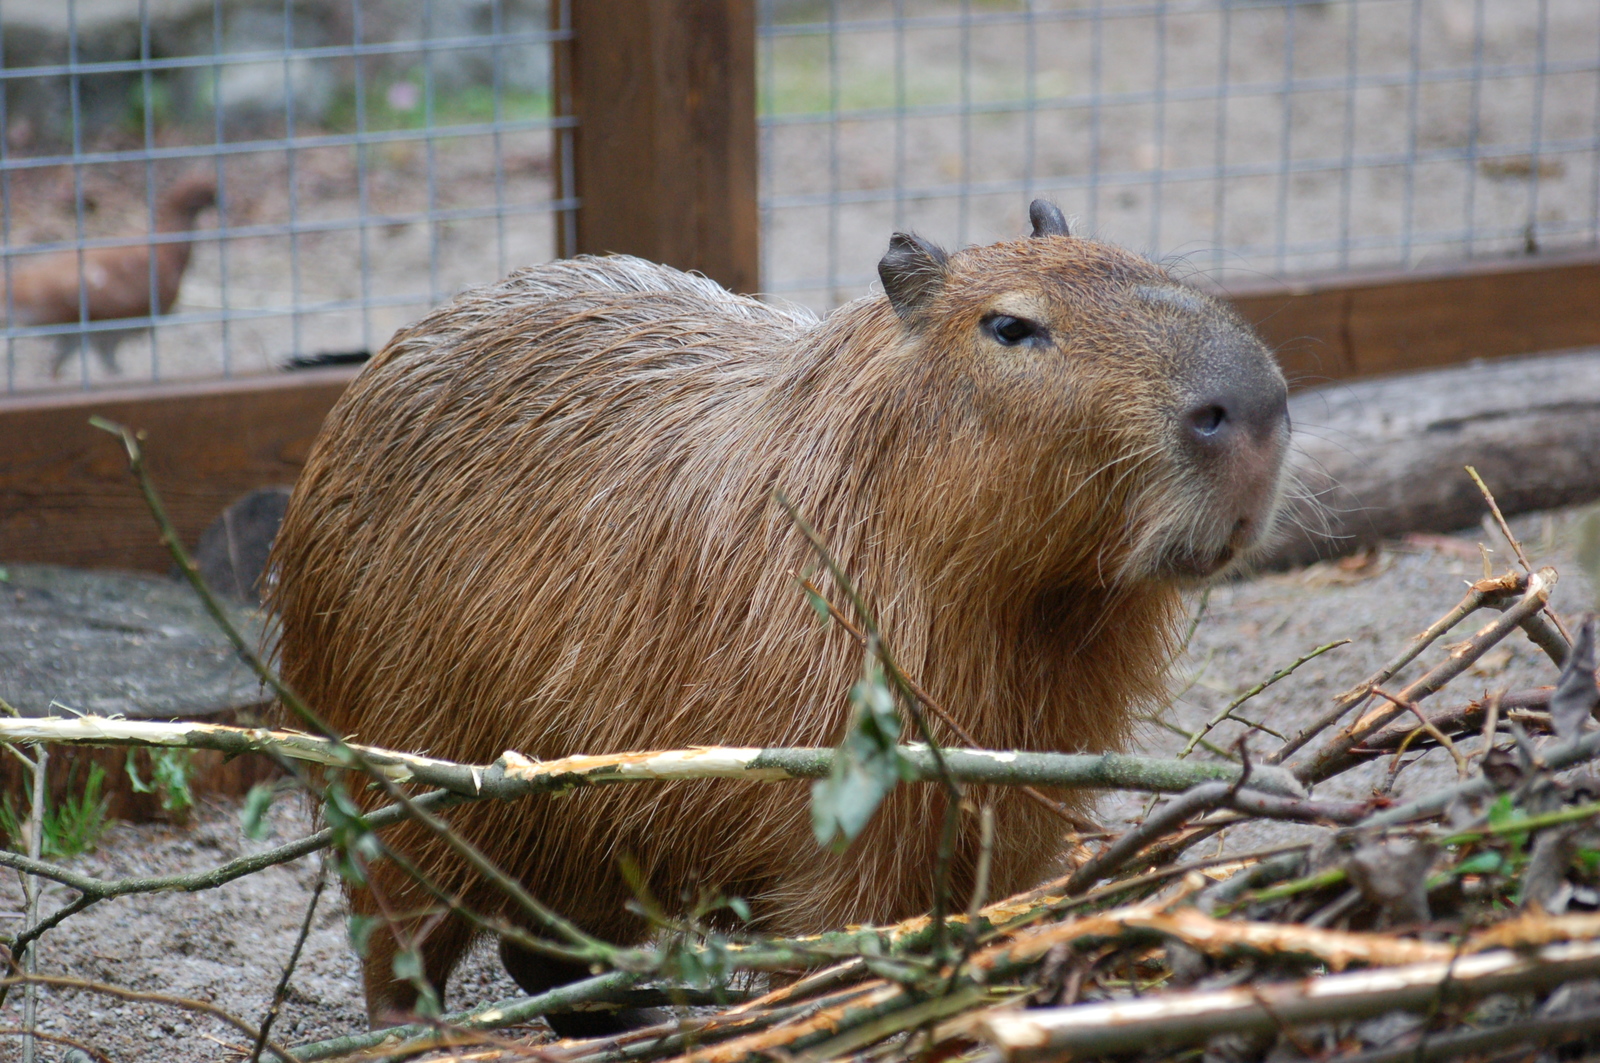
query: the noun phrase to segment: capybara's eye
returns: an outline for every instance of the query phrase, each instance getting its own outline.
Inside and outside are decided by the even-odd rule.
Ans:
[[[985,320],[987,328],[997,341],[1006,346],[1014,346],[1041,340],[1046,334],[1044,328],[1038,324],[1029,320],[1005,315],[993,315]]]

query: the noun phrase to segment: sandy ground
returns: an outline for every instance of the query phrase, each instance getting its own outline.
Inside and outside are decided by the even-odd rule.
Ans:
[[[41,970],[142,990],[209,1001],[254,1023],[261,1021],[303,921],[320,865],[312,857],[200,893],[144,895],[116,899],[69,921],[51,935],[41,957]],[[40,992],[40,1030],[83,1040],[119,1063],[144,1060],[183,1063],[217,1060],[242,1043],[241,1034],[216,1019],[168,1006],[121,1001],[93,994],[49,988]],[[269,835],[257,843],[244,838],[234,804],[210,803],[185,827],[119,824],[108,833],[96,852],[72,862],[79,870],[107,878],[209,867],[309,832],[312,824],[303,801],[292,797],[274,808]],[[300,1043],[365,1029],[358,960],[348,944],[342,899],[330,888],[319,905],[275,1035],[282,1043]],[[452,985],[454,1000],[475,1002],[519,996],[490,948],[473,955]],[[17,1027],[22,1003],[15,994],[0,1011],[0,1027]],[[20,898],[15,877],[8,876],[0,906],[15,911]],[[46,911],[72,895],[57,886],[45,894]],[[15,1038],[0,1038],[0,1059],[17,1058]],[[56,1060],[61,1050],[49,1047],[42,1058]]]
[[[1530,240],[1548,250],[1595,241],[1600,26],[1590,0],[1321,0],[1170,5],[1105,0],[1101,28],[1049,13],[1083,14],[1080,0],[1037,3],[1037,23],[1016,22],[1017,3],[968,4],[975,19],[964,38],[953,1],[908,6],[922,21],[899,36],[886,24],[893,0],[841,0],[835,49],[822,34],[775,35],[761,42],[762,162],[764,289],[821,309],[864,293],[893,228],[911,228],[952,246],[1021,234],[1031,191],[1049,191],[1077,229],[1176,262],[1182,270],[1224,280],[1375,264],[1390,266],[1522,252]],[[294,354],[371,348],[453,292],[552,256],[548,133],[448,137],[373,146],[361,157],[347,147],[227,155],[225,220],[233,230],[369,220],[360,229],[201,240],[185,282],[179,311],[232,314],[227,323],[171,324],[122,345],[119,376],[94,364],[74,365],[52,382],[48,340],[24,339],[5,351],[4,389],[19,391],[270,371]],[[15,172],[8,192],[10,249],[76,237],[74,175],[53,169]],[[142,163],[84,166],[85,235],[104,238],[142,232],[148,221]],[[787,1],[774,9],[781,25],[826,23],[829,4]],[[504,219],[427,222],[418,213],[499,206]],[[160,146],[212,143],[210,128],[164,129]],[[139,141],[112,131],[93,150],[137,149]],[[1541,91],[1529,72],[1541,63],[1552,72]],[[179,172],[164,163],[153,175],[161,188]],[[1035,108],[1018,109],[1029,85],[1030,54]],[[1472,85],[1470,70],[1505,73]],[[1347,90],[1350,72],[1375,83]],[[1412,54],[1425,77],[1412,90]],[[1475,48],[1479,5],[1485,46]],[[835,102],[845,118],[824,121]]]
[[[1194,729],[1232,697],[1313,647],[1344,637],[1353,641],[1311,663],[1245,706],[1244,713],[1279,731],[1290,730],[1326,705],[1331,695],[1358,680],[1459,599],[1465,582],[1481,574],[1481,563],[1451,552],[1395,550],[1361,570],[1325,566],[1217,586],[1175,679],[1185,690],[1159,718],[1185,732]],[[303,915],[317,867],[306,859],[204,893],[131,896],[100,904],[47,935],[41,956],[42,970],[210,1001],[253,1020],[263,1013]],[[85,993],[49,989],[41,998],[42,1029],[92,1043],[119,1063],[145,1060],[175,1063],[215,1059],[239,1038],[217,1022],[158,1005],[121,1003]],[[271,836],[260,843],[243,840],[233,805],[208,805],[188,827],[118,824],[95,851],[72,862],[81,871],[109,877],[204,868],[308,830],[307,811],[293,798],[275,807]],[[342,903],[330,890],[320,907],[279,1028],[285,1042],[305,1042],[362,1027],[358,963],[346,943]],[[1518,634],[1442,695],[1450,703],[1497,688],[1516,689],[1553,681],[1554,667]],[[1567,617],[1586,607],[1590,593],[1566,546],[1571,514],[1526,517],[1515,524],[1535,565],[1554,563],[1564,574],[1554,600]],[[460,1007],[517,995],[490,950],[480,950],[450,988],[449,1006]],[[1417,794],[1454,778],[1452,764],[1437,752],[1400,775],[1399,793]],[[1253,848],[1314,829],[1268,824],[1233,833],[1230,845]],[[1321,793],[1357,796],[1368,793],[1386,767],[1378,763],[1325,785]],[[1141,797],[1107,796],[1098,811],[1108,823],[1124,822],[1143,808]],[[1151,722],[1138,743],[1142,751],[1171,754],[1182,744],[1175,734]],[[0,914],[21,908],[17,880],[8,874],[0,884]],[[1494,540],[1481,533],[1462,535],[1462,544],[1489,543],[1502,567],[1507,555]],[[16,996],[0,1010],[0,1027],[15,1027],[20,1013]],[[1446,652],[1440,646],[1405,674],[1414,675]],[[70,896],[54,886],[47,892],[46,911]],[[1221,746],[1233,741],[1229,723],[1213,735]],[[0,1058],[12,1058],[13,1042],[0,1039]],[[1258,735],[1253,747],[1270,751],[1274,741]],[[1484,619],[1458,628],[1458,638]]]

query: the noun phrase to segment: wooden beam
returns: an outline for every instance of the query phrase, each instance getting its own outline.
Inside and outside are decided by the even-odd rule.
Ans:
[[[0,560],[166,571],[169,563],[115,441],[86,423],[96,413],[146,431],[149,465],[184,537],[190,545],[227,504],[251,489],[295,481],[323,419],[356,371],[331,369],[236,381],[195,383],[0,401]],[[1379,375],[1509,355],[1600,344],[1600,256],[1475,265],[1446,272],[1374,275],[1305,281],[1226,293],[1276,347],[1291,377],[1301,384]]]
[[[255,487],[294,483],[325,416],[356,372],[347,368],[223,382],[217,381],[0,401],[0,551],[0,561],[56,563],[165,572],[172,564],[128,469],[124,452],[115,438],[87,424],[94,413],[146,432],[145,448],[149,469],[186,544],[192,547],[205,527],[234,499]]]
[[[1279,352],[1280,361],[1293,382],[1308,386],[1331,380],[1383,375],[1519,354],[1600,345],[1600,255],[1586,254],[1457,264],[1446,269],[1303,278],[1287,282],[1225,288],[1221,291]]]
[[[557,226],[558,254],[624,252],[687,270],[697,270],[738,293],[759,290],[759,237],[754,4],[749,0],[582,0],[551,6],[555,20],[570,11],[571,37],[555,43],[556,110],[577,119],[576,128],[555,130],[555,168],[558,196],[579,200],[573,216]]]

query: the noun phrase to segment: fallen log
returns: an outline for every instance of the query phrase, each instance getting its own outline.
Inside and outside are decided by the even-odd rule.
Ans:
[[[1592,350],[1483,362],[1419,373],[1330,385],[1294,393],[1289,403],[1296,441],[1291,466],[1295,477],[1279,542],[1263,563],[1267,567],[1289,567],[1348,554],[1409,532],[1447,532],[1477,524],[1488,510],[1482,495],[1462,467],[1476,466],[1506,515],[1600,500],[1600,350]]]

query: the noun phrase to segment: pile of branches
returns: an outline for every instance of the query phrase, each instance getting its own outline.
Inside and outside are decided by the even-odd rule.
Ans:
[[[230,626],[181,553],[126,431],[122,440],[175,554],[243,656],[308,728],[302,732],[88,718],[0,720],[0,743],[145,745],[270,754],[324,801],[324,830],[194,875],[101,881],[20,853],[0,853],[0,865],[66,885],[78,895],[54,913],[35,913],[8,942],[9,986],[72,981],[35,974],[30,961],[40,935],[101,900],[140,891],[206,889],[323,849],[336,872],[360,882],[367,862],[385,856],[384,827],[419,818],[507,893],[544,933],[540,938],[461,908],[458,899],[434,888],[437,903],[525,945],[591,964],[594,976],[539,995],[447,1015],[425,1006],[410,1025],[287,1047],[270,1034],[296,961],[292,956],[262,1021],[227,1015],[253,1059],[525,1059],[565,1063],[1003,1059],[1474,1059],[1579,1042],[1600,1031],[1600,782],[1585,770],[1600,752],[1592,615],[1571,638],[1549,606],[1552,569],[1487,576],[1392,659],[1271,751],[1216,747],[1207,736],[1251,697],[1314,655],[1289,666],[1215,715],[1174,759],[940,749],[926,723],[942,712],[898,666],[863,609],[854,619],[866,661],[852,730],[838,749],[689,749],[533,761],[509,751],[493,764],[469,765],[351,744],[326,729]],[[1118,833],[1081,823],[1070,831],[1075,857],[1071,873],[1024,894],[990,902],[984,853],[971,897],[952,897],[937,868],[934,912],[903,923],[790,939],[713,929],[702,912],[674,918],[640,901],[660,930],[649,946],[623,949],[592,938],[541,904],[451,832],[440,811],[473,800],[531,800],[570,788],[702,778],[810,779],[818,842],[845,845],[892,786],[991,784],[1133,790],[1153,795],[1143,820]],[[1521,632],[1560,669],[1555,685],[1440,706],[1438,695],[1496,644]],[[521,1026],[557,1011],[675,1005],[662,1023],[604,1039],[549,1043]],[[1389,797],[1404,768],[1435,748],[1453,758],[1458,781],[1406,802]],[[1308,825],[1304,841],[1251,852],[1230,851],[1227,832],[1268,818]],[[1313,797],[1312,789],[1373,760],[1385,763],[1384,784],[1360,801]],[[393,800],[366,814],[315,765],[362,773]],[[1426,650],[1479,610],[1489,619],[1420,675],[1401,681]],[[924,741],[900,742],[901,712]],[[1214,761],[1189,758],[1197,748],[1224,754]]]

